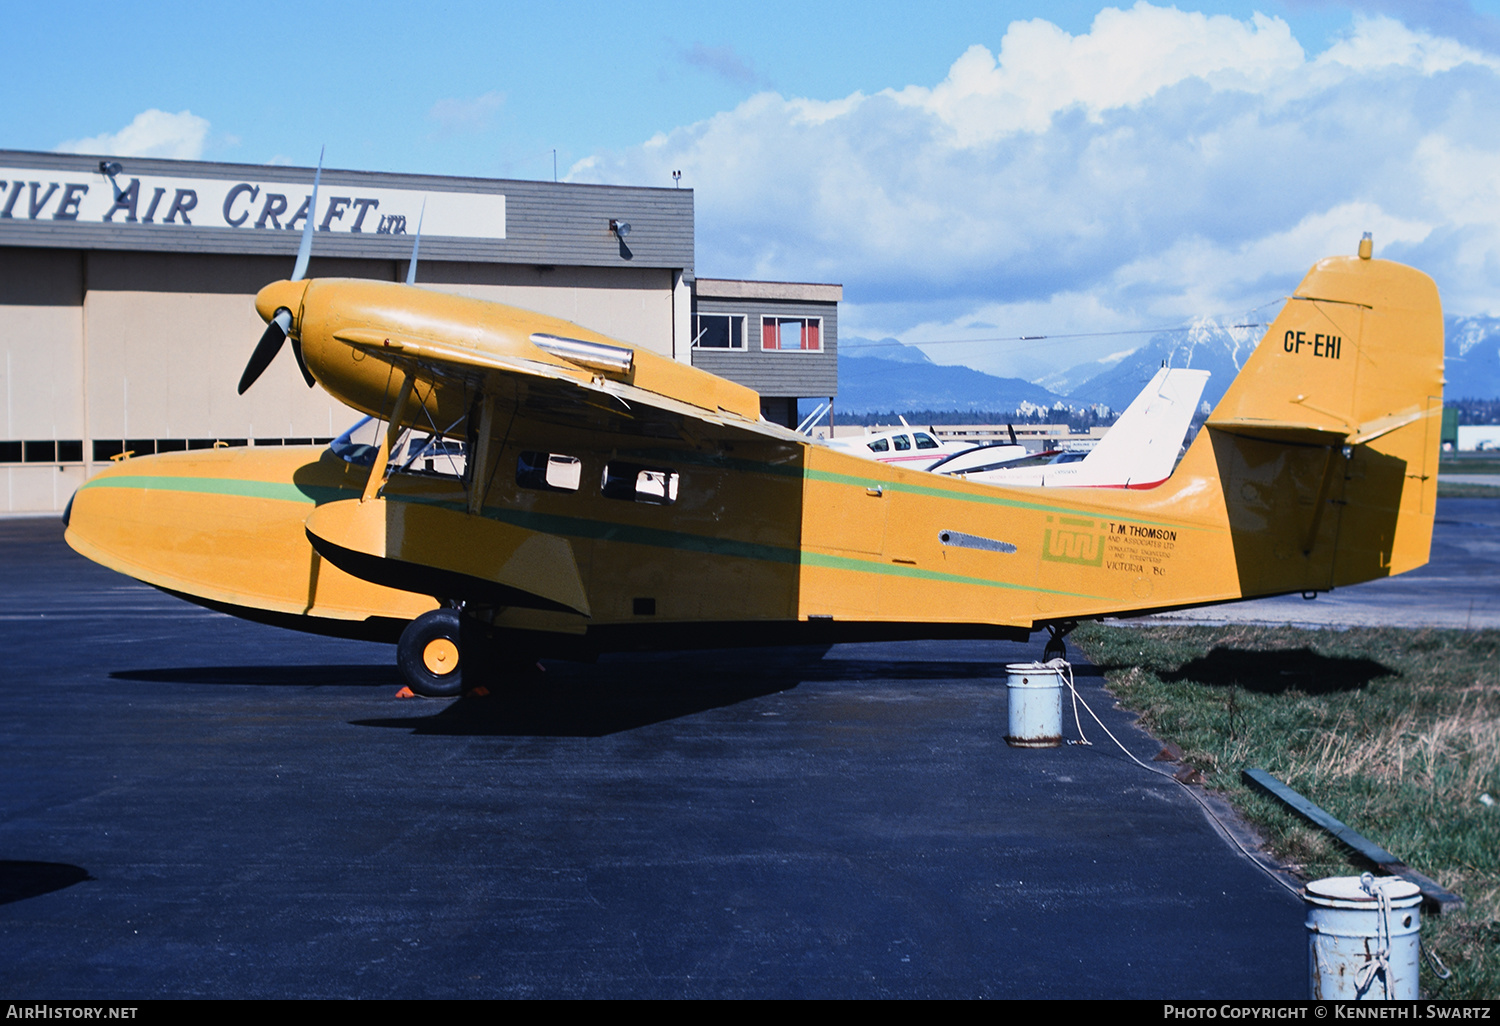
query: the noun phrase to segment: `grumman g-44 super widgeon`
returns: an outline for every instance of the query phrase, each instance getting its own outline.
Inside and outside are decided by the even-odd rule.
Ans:
[[[389,425],[369,446],[193,451],[122,460],[83,485],[71,505],[66,540],[97,562],[214,609],[296,629],[398,642],[398,658],[414,690],[439,695],[498,679],[508,664],[615,649],[961,636],[1019,639],[1084,620],[1343,586],[1407,571],[1427,561],[1435,506],[1444,336],[1437,288],[1426,275],[1370,256],[1368,240],[1358,256],[1323,259],[1304,278],[1170,477],[1150,489],[1028,489],[971,482],[859,459],[762,420],[756,392],[557,318],[399,284],[327,279],[280,281],[261,290],[256,308],[271,325],[256,358],[264,366],[285,334],[309,375],[344,403]]]

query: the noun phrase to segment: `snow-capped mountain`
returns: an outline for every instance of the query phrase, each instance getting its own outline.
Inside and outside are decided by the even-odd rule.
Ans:
[[[1264,326],[1222,325],[1211,318],[1201,318],[1184,330],[1159,333],[1137,349],[1065,371],[1066,379],[1082,382],[1067,391],[1068,400],[1081,405],[1104,403],[1116,410],[1124,410],[1162,365],[1209,370],[1211,374],[1202,399],[1212,407],[1221,398],[1264,332]]]
[[[1449,398],[1472,398],[1481,399],[1500,398],[1500,318],[1477,316],[1473,317],[1452,317],[1445,320],[1446,337],[1445,354],[1445,395]]]
[[[836,403],[838,411],[852,414],[927,410],[942,411],[1009,412],[1028,404],[1032,407],[1049,407],[1067,401],[1052,391],[1022,379],[997,377],[966,367],[934,364],[921,350],[892,338],[876,340],[847,336],[839,340],[839,393]]]
[[[1246,326],[1202,317],[1186,329],[1160,333],[1140,347],[1048,374],[1032,382],[989,375],[966,367],[935,365],[921,350],[891,338],[876,341],[854,337],[840,340],[840,391],[837,408],[851,413],[928,410],[1004,411],[1054,406],[1059,403],[1077,410],[1103,403],[1116,411],[1123,410],[1164,363],[1174,366],[1212,371],[1202,399],[1210,408],[1218,403],[1267,328],[1263,325]],[[1476,316],[1445,319],[1447,398],[1500,399],[1500,318]]]

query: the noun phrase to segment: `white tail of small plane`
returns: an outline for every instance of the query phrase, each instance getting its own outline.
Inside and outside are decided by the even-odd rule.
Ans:
[[[1209,371],[1165,368],[1158,371],[1098,444],[1077,467],[1081,471],[1087,470],[1076,483],[1097,486],[1150,487],[1169,478],[1182,448],[1183,440],[1210,376]]]
[[[1210,374],[1205,370],[1162,368],[1124,411],[1097,446],[1080,460],[964,472],[967,481],[1014,486],[1145,488],[1160,484],[1171,475],[1186,432]],[[962,464],[956,461],[937,469],[939,473],[957,474]]]

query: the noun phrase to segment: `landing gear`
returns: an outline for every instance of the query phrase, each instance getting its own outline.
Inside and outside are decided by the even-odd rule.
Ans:
[[[440,608],[426,613],[411,622],[402,633],[398,646],[397,663],[409,687],[415,692],[426,697],[456,697],[462,692],[465,671],[460,656],[460,614],[456,609]]]
[[[1063,621],[1046,624],[1050,637],[1044,649],[1042,661],[1046,662],[1056,658],[1066,658],[1066,652],[1065,637],[1075,629],[1078,625],[1076,621]]]
[[[407,625],[398,644],[397,663],[411,691],[422,696],[444,698],[470,694],[481,695],[498,685],[510,686],[525,679],[539,669],[533,650],[495,627],[490,621],[493,611],[469,605],[459,608],[445,607],[427,612]]]

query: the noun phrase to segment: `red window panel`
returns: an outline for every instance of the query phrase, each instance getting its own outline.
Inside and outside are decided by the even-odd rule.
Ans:
[[[762,317],[762,350],[788,350],[821,351],[821,320],[816,318],[786,318]]]

